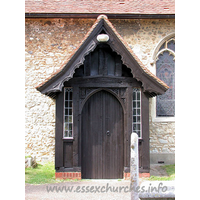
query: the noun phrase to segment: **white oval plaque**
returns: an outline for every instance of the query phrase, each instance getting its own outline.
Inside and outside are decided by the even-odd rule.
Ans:
[[[100,34],[97,36],[97,40],[100,42],[107,42],[109,40],[109,36],[106,34]]]

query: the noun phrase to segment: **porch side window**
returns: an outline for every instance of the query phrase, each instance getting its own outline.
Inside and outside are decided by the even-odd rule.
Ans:
[[[168,41],[164,42],[159,51],[157,55],[156,68],[156,76],[166,83],[169,87],[169,89],[162,95],[158,95],[156,99],[156,116],[159,117],[174,117],[175,115],[175,39],[171,37]]]
[[[134,88],[133,91],[133,100],[132,104],[133,116],[132,126],[133,132],[137,133],[139,138],[143,137],[142,136],[141,127],[141,93],[140,89],[136,88]]]
[[[65,119],[64,124],[64,129],[63,138],[73,138],[73,92],[72,88],[65,88],[64,91],[65,92],[64,97],[64,121]]]

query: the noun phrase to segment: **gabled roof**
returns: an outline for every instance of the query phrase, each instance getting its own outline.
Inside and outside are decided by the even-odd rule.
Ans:
[[[91,0],[83,0],[85,1],[79,0],[38,0],[40,1],[32,0],[25,0],[25,12],[28,13],[103,13],[108,14],[112,13],[115,14],[125,14],[123,13],[130,14],[175,14],[175,0],[119,0],[101,0],[97,1]]]
[[[133,52],[132,50],[124,40],[119,34],[111,23],[105,15],[100,15],[83,40],[80,45],[65,62],[56,73],[52,74],[51,76],[38,86],[35,88],[44,94],[51,96],[52,93],[61,92],[65,82],[72,78],[75,71],[78,67],[84,63],[85,57],[87,55],[95,49],[99,42],[96,40],[97,36],[102,30],[108,34],[110,39],[107,43],[111,47],[113,51],[117,52],[121,56],[123,64],[130,68],[134,78],[135,78],[142,83],[143,91],[148,93],[152,96],[159,94],[163,94],[169,87],[162,81],[148,70],[139,59]]]

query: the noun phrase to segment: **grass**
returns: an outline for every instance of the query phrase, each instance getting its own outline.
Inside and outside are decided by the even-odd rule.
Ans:
[[[63,180],[55,179],[55,168],[54,163],[47,163],[45,164],[38,164],[36,168],[26,168],[25,171],[25,183],[32,184],[40,184],[51,183],[55,183],[67,181],[73,181],[69,179]],[[165,165],[163,166],[162,166],[166,171],[168,175],[169,176],[162,176],[164,177],[156,176],[149,176],[151,177],[144,180],[150,180],[155,181],[153,180],[164,181],[175,180],[175,165]],[[120,179],[117,181],[121,181]],[[74,181],[76,181],[75,179]]]
[[[25,169],[25,183],[32,184],[40,184],[53,183],[57,183],[69,181],[77,181],[77,179],[72,180],[70,179],[64,179],[66,180],[60,179],[55,179],[55,167],[54,163],[50,162],[49,163],[43,164],[37,164],[37,167],[35,168],[30,167]]]
[[[175,178],[175,164],[173,165],[166,165],[162,167],[165,169],[167,173],[170,177]]]
[[[160,166],[164,169],[165,169],[168,175],[169,176],[151,176],[147,179],[153,181],[155,180],[156,182],[156,180],[159,181],[166,181],[175,180],[175,165],[163,165],[165,166]]]
[[[47,163],[43,165],[42,164],[38,164],[36,168],[26,168],[25,171],[25,183],[33,184],[37,184],[52,183],[61,182],[61,180],[55,180],[55,174],[54,163]]]

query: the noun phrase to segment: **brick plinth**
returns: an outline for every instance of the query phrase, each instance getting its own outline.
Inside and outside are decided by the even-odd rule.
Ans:
[[[130,180],[130,173],[124,173],[124,180]]]
[[[139,178],[145,178],[150,177],[150,173],[139,173]],[[130,180],[130,173],[124,173],[124,180]]]
[[[73,179],[81,180],[81,172],[55,172],[55,178],[58,179],[70,179],[75,180]]]
[[[56,172],[55,174],[55,178],[58,179],[70,179],[75,180],[73,179],[81,180],[81,172]],[[150,173],[139,173],[139,178],[143,178],[150,177]],[[124,180],[130,180],[130,173],[124,173]]]
[[[150,177],[150,173],[139,173],[139,178],[146,178]]]

